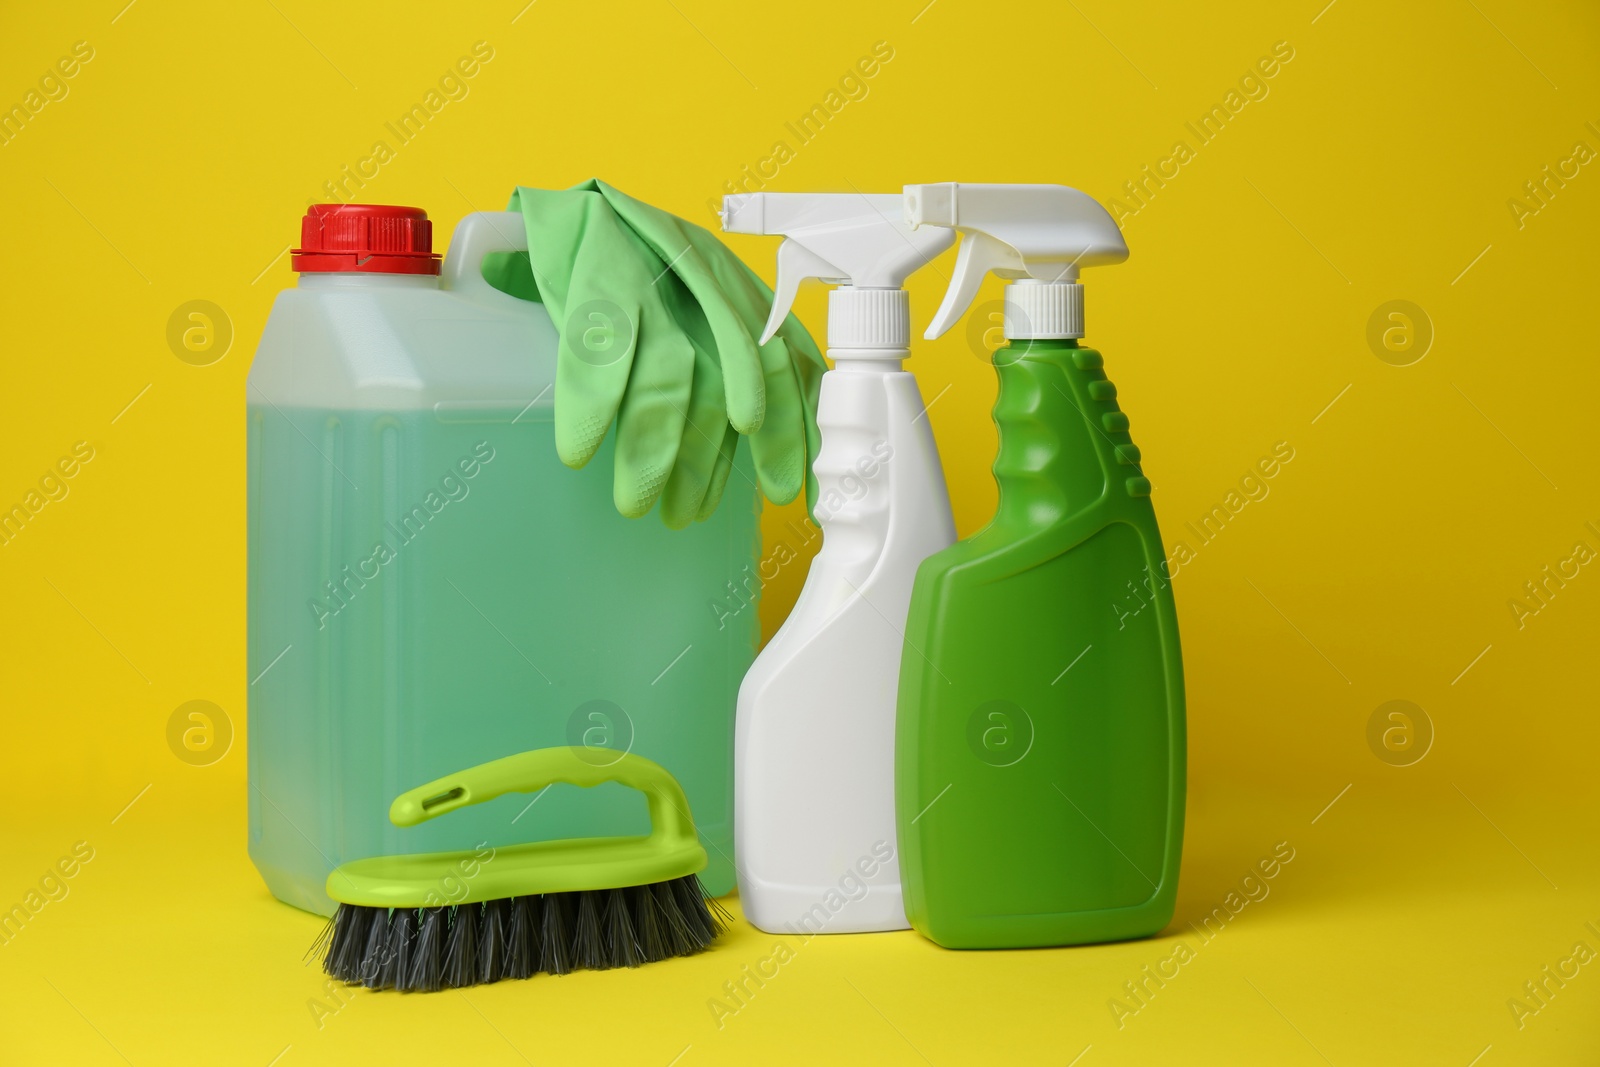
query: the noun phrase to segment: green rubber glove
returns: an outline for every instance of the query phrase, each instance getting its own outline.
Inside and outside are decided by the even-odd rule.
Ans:
[[[824,364],[814,343],[793,315],[766,346],[755,344],[770,307],[771,290],[710,232],[635,200],[596,180],[566,191],[518,188],[509,207],[523,213],[531,249],[525,262],[519,256],[485,264],[485,276],[508,292],[543,299],[560,333],[554,424],[558,453],[567,465],[580,468],[591,459],[613,422],[618,427],[613,501],[624,516],[641,516],[661,499],[663,521],[676,528],[713,514],[731,471],[738,433],[749,434],[761,489],[774,502],[786,503],[805,485],[814,503],[815,483],[809,472],[819,444],[814,412]],[[516,276],[518,268],[532,271],[532,287]]]
[[[635,199],[596,179],[579,187],[596,189],[671,269],[698,302],[710,327],[721,364],[729,423],[739,432],[751,435],[752,453],[763,493],[779,504],[793,500],[803,484],[808,486],[808,501],[815,501],[809,474],[820,443],[816,425],[816,401],[825,365],[810,336],[792,314],[767,345],[756,344],[771,308],[772,292],[714,233]]]

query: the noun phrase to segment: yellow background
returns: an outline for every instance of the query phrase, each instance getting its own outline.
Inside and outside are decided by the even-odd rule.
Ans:
[[[274,0],[228,5],[12,5],[0,23],[0,105],[19,101],[78,40],[95,55],[0,153],[4,225],[0,504],[16,503],[79,440],[96,456],[1,554],[0,907],[19,902],[78,840],[95,856],[0,954],[0,1061],[96,1063],[625,1062],[659,1064],[861,1062],[1566,1064],[1600,1063],[1600,962],[1586,965],[1520,1026],[1506,1003],[1583,943],[1600,950],[1595,680],[1600,578],[1585,566],[1520,627],[1508,603],[1582,541],[1600,551],[1594,317],[1600,165],[1589,162],[1521,223],[1507,203],[1582,143],[1600,151],[1600,16],[1590,4],[1466,0],[1213,5],[931,3],[773,5],[689,0],[349,6]],[[792,941],[793,958],[721,1026],[707,1003],[772,952],[774,939],[742,925],[713,953],[636,972],[587,974],[424,997],[360,994],[332,1001],[300,958],[319,921],[271,901],[245,856],[244,378],[307,201],[384,139],[397,150],[360,199],[425,206],[444,236],[469,209],[501,209],[512,185],[564,186],[593,175],[708,226],[708,204],[785,140],[794,154],[764,188],[894,190],[908,180],[1046,181],[1073,184],[1108,203],[1186,140],[1194,154],[1126,223],[1131,261],[1087,275],[1089,341],[1103,350],[1145,455],[1165,536],[1172,545],[1281,440],[1295,456],[1176,577],[1190,698],[1190,820],[1176,921],[1155,941],[1058,951],[951,954],[907,934]],[[992,511],[993,374],[964,326],[914,353],[963,534]],[[167,748],[167,718],[189,699],[213,700],[232,718],[233,748],[212,766],[186,766]],[[225,308],[235,336],[224,358],[205,367],[179,361],[165,340],[173,309],[199,298]],[[1420,763],[1392,767],[1368,747],[1368,717],[1390,699],[1421,706],[1435,737]],[[1421,361],[1394,367],[1368,346],[1368,318],[1391,299],[1420,306],[1435,336]],[[409,145],[385,129],[480,40],[494,57]],[[1209,945],[1192,928],[1281,840],[1296,857]],[[882,40],[894,55],[804,146],[787,130]],[[1280,42],[1294,54],[1209,144],[1188,131]],[[1110,1002],[1182,940],[1197,957],[1120,1025]],[[770,635],[804,580],[796,563],[768,587],[761,617]],[[913,314],[926,322],[949,275],[948,258],[912,279]],[[770,279],[773,242],[734,237],[734,248]],[[812,288],[797,309],[820,335],[823,296]],[[799,511],[769,509],[769,535]]]

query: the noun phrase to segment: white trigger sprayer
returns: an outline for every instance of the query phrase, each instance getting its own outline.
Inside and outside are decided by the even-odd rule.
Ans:
[[[959,230],[963,235],[952,282],[924,335],[931,340],[943,334],[966,312],[990,270],[1010,282],[1005,289],[1005,331],[1008,338],[1078,338],[1083,336],[1083,296],[1078,280],[1079,268],[1115,264],[1128,259],[1128,248],[1114,220],[1098,202],[1079,190],[1059,185],[940,183],[904,186],[904,212],[907,221],[919,234],[926,228]]]

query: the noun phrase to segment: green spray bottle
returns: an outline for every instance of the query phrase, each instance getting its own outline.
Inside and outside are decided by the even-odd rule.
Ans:
[[[1173,915],[1181,851],[1186,775],[1184,691],[1175,606],[1147,479],[1098,351],[1082,346],[1083,300],[1078,268],[1122,262],[1128,250],[1111,216],[1087,194],[1060,185],[907,185],[904,203],[909,224],[952,227],[963,234],[953,281],[925,336],[939,337],[965,312],[989,270],[1006,278],[1004,324],[1009,345],[996,352],[999,506],[989,526],[923,561],[916,576],[902,655],[896,726],[896,812],[907,915],[916,930],[949,948],[1038,947],[1118,940],[1155,934]]]

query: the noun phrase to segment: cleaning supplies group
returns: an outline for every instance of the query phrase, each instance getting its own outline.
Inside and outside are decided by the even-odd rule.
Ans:
[[[593,181],[568,191],[517,190],[528,239],[483,265],[495,288],[544,303],[560,333],[555,379],[555,447],[568,466],[587,464],[616,424],[613,503],[625,516],[644,515],[659,498],[669,527],[711,517],[729,477],[739,436],[747,436],[762,491],[779,502],[797,495],[807,465],[824,539],[793,612],[744,677],[738,696],[734,751],[734,832],[743,910],[755,926],[773,932],[802,928],[866,855],[879,855],[863,894],[824,925],[828,934],[913,928],[947,948],[1057,946],[1154,934],[1173,914],[1184,815],[1185,729],[1181,660],[1170,583],[1152,592],[1154,624],[1119,633],[1103,606],[1164,557],[1145,475],[1099,353],[1084,347],[1081,268],[1122,262],[1128,251],[1111,216],[1086,194],[1060,185],[909,185],[900,193],[741,194],[724,198],[725,231],[780,236],[774,295],[713,235]],[[648,794],[651,835],[500,846],[457,902],[441,907],[427,894],[471,853],[383,856],[346,863],[328,876],[327,893],[341,903],[324,945],[328,973],[374,987],[421,991],[583,967],[630,965],[704,949],[721,925],[694,873],[706,864],[681,788],[657,763],[600,748],[529,751],[435,781],[398,797],[389,818],[404,827],[508,792],[616,780]],[[941,465],[915,379],[902,368],[911,351],[907,276],[955,243],[962,236],[951,285],[925,336],[939,337],[964,314],[989,271],[1005,278],[1005,349],[996,354],[999,509],[989,526],[957,543]],[[790,308],[801,281],[829,282],[828,371]]]

